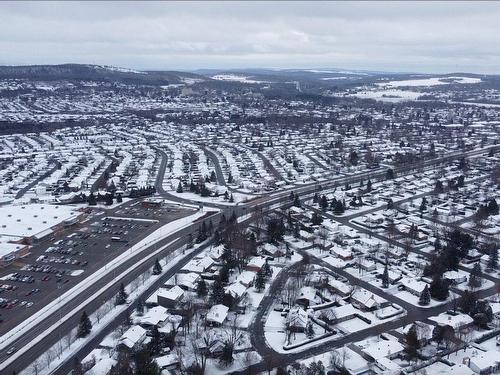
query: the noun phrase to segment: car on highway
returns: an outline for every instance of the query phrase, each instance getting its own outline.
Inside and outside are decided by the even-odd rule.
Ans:
[[[10,356],[11,355],[17,351],[17,348],[16,347],[12,347],[5,353]]]

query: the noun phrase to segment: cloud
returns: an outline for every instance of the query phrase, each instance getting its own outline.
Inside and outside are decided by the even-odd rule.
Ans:
[[[500,3],[491,2],[135,2],[0,2],[0,64],[31,64],[75,62],[107,64],[142,69],[180,69],[257,67],[337,67],[429,72],[454,71],[469,71],[491,73],[500,73],[500,44],[497,37],[500,30]]]

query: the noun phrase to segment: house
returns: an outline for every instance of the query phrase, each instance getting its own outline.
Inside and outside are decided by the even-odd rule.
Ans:
[[[176,369],[179,365],[180,363],[177,355],[173,354],[169,354],[155,358],[155,360],[158,366],[161,371],[166,370],[172,370]]]
[[[330,253],[336,256],[345,261],[348,261],[353,259],[353,256],[351,250],[342,248],[338,246],[334,246],[334,247],[330,249]]]
[[[233,283],[227,287],[225,287],[225,293],[231,295],[235,300],[239,300],[246,292],[247,288],[242,284],[238,282]]]
[[[309,242],[313,242],[315,238],[315,235],[306,231],[302,230],[300,230],[299,233],[299,238],[305,241]]]
[[[245,267],[246,270],[251,271],[256,273],[259,272],[264,265],[266,261],[266,259],[262,257],[252,257]]]
[[[300,289],[298,297],[296,299],[296,303],[306,307],[315,304],[316,292],[315,288],[306,286]]]
[[[320,319],[330,324],[335,323],[340,323],[354,318],[358,314],[358,310],[350,304],[347,304],[342,306],[336,307],[332,307],[325,309],[320,310],[318,316]]]
[[[197,284],[201,276],[195,273],[191,272],[189,273],[179,273],[174,276],[169,280],[167,284],[170,285],[176,285],[185,290],[191,291],[195,291],[197,287]]]
[[[244,271],[237,277],[236,281],[248,288],[249,287],[253,285],[255,278],[255,273],[250,271]]]
[[[213,259],[211,257],[207,256],[206,257],[193,259],[187,263],[183,268],[182,266],[181,272],[185,272],[202,273],[206,271],[215,263]]]
[[[425,282],[420,280],[412,279],[406,278],[408,279],[405,279],[403,284],[406,290],[412,294],[418,297],[420,297],[423,291],[428,284]]]
[[[452,285],[457,285],[463,283],[467,281],[467,277],[464,273],[457,271],[448,271],[443,274],[444,279],[445,279]]]
[[[376,298],[374,294],[364,289],[358,289],[353,292],[350,297],[351,303],[357,307],[363,310],[368,310],[368,311],[377,309],[381,303],[378,301],[380,297]]]
[[[175,308],[182,299],[184,295],[184,290],[180,287],[176,285],[168,290],[163,288],[158,291],[157,296],[158,305],[162,306],[166,308]]]
[[[382,340],[374,341],[370,342],[366,347],[361,347],[361,350],[368,356],[377,361],[382,358],[386,357],[390,359],[394,357],[403,352],[404,346],[396,340],[380,339]]]
[[[386,357],[382,357],[377,359],[375,363],[377,367],[379,367],[383,372],[383,374],[392,374],[396,375],[401,373],[401,366],[392,360]]]
[[[133,351],[137,350],[142,344],[146,338],[146,330],[138,325],[134,325],[125,331],[118,341],[119,343],[118,345],[128,349],[128,350]]]
[[[352,287],[348,284],[336,279],[330,278],[329,277],[328,283],[328,287],[329,289],[343,297],[345,297],[352,293]]]
[[[437,325],[441,326],[450,325],[454,330],[456,332],[471,325],[475,321],[469,315],[461,313],[442,313],[439,315],[428,318],[429,320],[434,321]]]
[[[162,306],[157,306],[150,309],[142,316],[138,317],[137,321],[143,328],[147,328],[160,325],[168,319],[169,315],[166,308]]]
[[[467,254],[462,260],[462,262],[468,264],[478,262],[481,258],[483,254],[481,253],[476,249],[471,249]]]
[[[490,350],[483,352],[481,352],[476,356],[469,358],[468,365],[475,373],[483,375],[484,374],[488,374],[497,373],[500,368],[500,363],[499,352],[496,350]]]
[[[293,332],[303,332],[307,325],[308,321],[308,317],[307,312],[303,309],[297,306],[291,308],[286,318],[286,322],[289,330]]]
[[[161,323],[160,327],[158,329],[159,332],[163,334],[168,335],[172,333],[173,332],[177,332],[181,323],[183,319],[183,317],[179,315],[173,315],[169,314],[167,319]]]
[[[206,318],[207,323],[212,325],[219,326],[226,320],[228,313],[229,309],[228,307],[221,304],[219,304],[211,307],[211,308],[208,312]]]
[[[268,243],[265,243],[262,247],[261,249],[263,254],[273,257],[279,257],[284,255],[284,252],[276,246],[272,244]]]

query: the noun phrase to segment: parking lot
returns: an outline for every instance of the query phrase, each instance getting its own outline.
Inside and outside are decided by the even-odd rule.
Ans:
[[[55,299],[62,293],[75,285],[89,274],[95,271],[162,225],[192,213],[192,210],[171,206],[148,208],[143,207],[136,201],[106,212],[98,211],[92,213],[89,220],[58,233],[43,243],[33,246],[29,255],[0,270],[0,334],[4,333],[17,323]]]

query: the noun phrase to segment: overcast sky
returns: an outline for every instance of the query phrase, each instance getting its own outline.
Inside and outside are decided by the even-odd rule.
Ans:
[[[316,2],[139,2],[73,2],[0,2],[0,64],[16,65],[23,64],[94,63],[141,69],[190,70],[200,68],[246,68],[250,67],[285,68],[340,68],[424,72],[465,72],[500,73],[500,2],[470,2]]]

